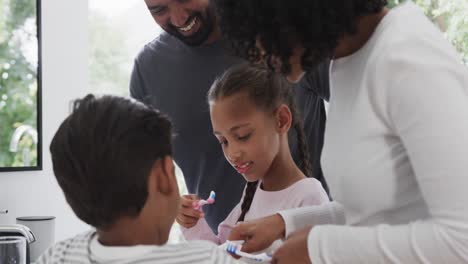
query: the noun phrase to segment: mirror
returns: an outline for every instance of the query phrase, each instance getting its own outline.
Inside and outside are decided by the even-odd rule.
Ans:
[[[42,169],[41,144],[41,77],[40,0],[0,0],[0,171],[13,171],[36,170]]]

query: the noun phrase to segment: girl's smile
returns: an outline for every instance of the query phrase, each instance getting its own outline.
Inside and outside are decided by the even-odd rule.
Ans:
[[[246,174],[252,166],[253,164],[253,162],[249,161],[251,162],[247,162],[238,164],[232,164],[235,169],[241,174]]]

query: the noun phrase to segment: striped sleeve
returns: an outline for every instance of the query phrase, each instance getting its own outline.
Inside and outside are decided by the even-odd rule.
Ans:
[[[78,263],[88,263],[89,258],[87,254],[87,244],[90,238],[94,231],[89,231],[82,234],[76,236],[72,238],[59,242],[47,249],[37,260],[32,263],[37,264],[49,264],[64,263],[68,263],[72,260]]]
[[[245,263],[243,262],[235,259],[230,255],[226,252],[222,250],[217,247],[214,247],[212,251],[210,264],[211,263],[216,264],[236,264]]]
[[[53,248],[55,247],[51,247],[43,253],[34,263],[37,264],[41,264],[54,263],[52,262],[52,258]]]

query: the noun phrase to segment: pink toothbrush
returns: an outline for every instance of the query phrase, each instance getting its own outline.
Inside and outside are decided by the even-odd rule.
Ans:
[[[214,191],[211,191],[208,199],[207,200],[203,200],[203,199],[196,202],[194,202],[194,209],[197,210],[202,211],[202,206],[208,204],[213,204],[215,201],[215,196],[216,196]]]

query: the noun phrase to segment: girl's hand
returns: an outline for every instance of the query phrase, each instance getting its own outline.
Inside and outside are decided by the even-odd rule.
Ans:
[[[187,195],[183,195],[181,198],[181,206],[179,210],[178,214],[176,218],[177,223],[186,228],[190,228],[196,225],[199,219],[204,217],[204,213],[202,211],[196,210],[194,208],[194,203],[195,203],[201,199],[196,195],[194,194],[189,194]]]

